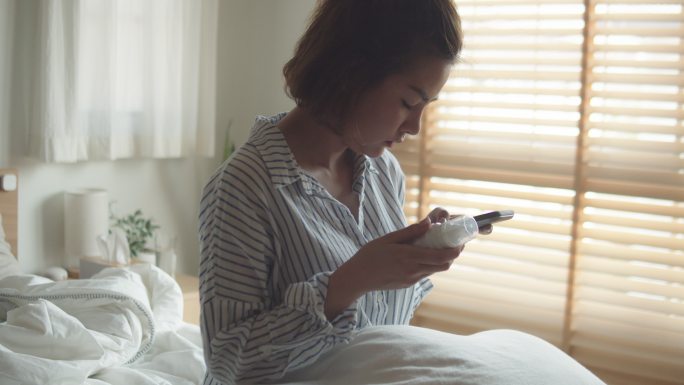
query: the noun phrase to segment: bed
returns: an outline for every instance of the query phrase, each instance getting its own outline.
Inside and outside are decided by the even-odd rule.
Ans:
[[[3,219],[0,234],[0,385],[27,384],[168,384],[181,385],[201,383],[205,371],[199,327],[182,321],[182,293],[175,280],[156,266],[142,264],[121,268],[106,269],[89,279],[59,281],[55,282],[40,276],[20,273],[15,258],[18,243],[17,218],[17,192],[0,191],[0,215]],[[0,175],[16,170],[0,169]]]
[[[199,327],[182,322],[182,294],[174,279],[158,268],[148,265],[135,265],[128,268],[108,268],[89,279],[54,282],[40,276],[21,274],[17,269],[0,271],[0,385],[26,384],[141,384],[201,384],[205,371]],[[354,384],[421,385],[443,384],[468,385],[606,385],[567,355],[541,339],[512,330],[496,330],[463,336],[410,326],[377,326],[360,330],[350,343],[338,346],[325,354],[312,366],[290,373],[277,382],[284,384],[350,385]],[[17,195],[0,191],[0,215],[8,219],[4,234],[0,231],[0,247],[8,238],[13,247],[0,248],[0,260],[17,263],[10,251],[16,249]]]

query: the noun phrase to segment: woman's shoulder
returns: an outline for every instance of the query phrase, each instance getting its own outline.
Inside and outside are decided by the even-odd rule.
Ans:
[[[268,173],[264,160],[256,147],[253,143],[247,142],[235,149],[235,151],[222,164],[216,171],[212,179],[217,179],[224,189],[229,188],[232,190],[246,190],[263,189],[269,182]]]
[[[265,171],[265,161],[258,148],[253,142],[248,141],[236,148],[236,149],[226,161],[222,165],[223,172],[230,174],[248,169],[253,172]]]
[[[279,137],[282,136],[276,126],[277,122],[281,118],[280,114],[271,117],[263,116],[257,116],[246,142],[238,147],[223,164],[221,169],[224,174],[231,175],[242,173],[249,173],[255,176],[268,174],[268,162],[266,158],[269,156],[269,150],[280,143]]]
[[[255,124],[246,142],[239,146],[223,163],[216,172],[214,177],[218,177],[218,183],[222,185],[222,189],[237,190],[241,192],[251,194],[268,191],[274,188],[273,174],[278,172],[281,165],[277,161],[289,153],[284,142],[282,135],[276,126],[278,116],[273,117],[257,117]]]

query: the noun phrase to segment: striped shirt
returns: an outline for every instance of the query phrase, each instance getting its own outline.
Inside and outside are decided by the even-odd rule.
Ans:
[[[299,168],[277,123],[285,114],[269,117],[259,117],[247,141],[219,168],[206,185],[201,199],[199,232],[201,249],[200,277],[201,325],[207,371],[204,384],[227,384],[261,382],[280,378],[287,373],[314,363],[318,357],[336,345],[350,341],[355,330],[373,325],[408,324],[417,306],[432,286],[427,278],[406,289],[367,292],[329,323],[324,313],[328,277],[370,240],[407,226],[402,210],[404,194],[404,176],[395,157],[386,150],[382,156],[372,159],[360,154],[355,159],[353,190],[359,197],[359,212],[356,218],[345,205],[331,196],[317,180]]]

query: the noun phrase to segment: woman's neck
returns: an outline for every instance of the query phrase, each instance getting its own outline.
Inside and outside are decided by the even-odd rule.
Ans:
[[[295,107],[278,124],[299,166],[306,170],[319,170],[323,169],[331,171],[335,170],[348,161],[347,153],[348,147],[339,134],[313,117],[305,108]]]

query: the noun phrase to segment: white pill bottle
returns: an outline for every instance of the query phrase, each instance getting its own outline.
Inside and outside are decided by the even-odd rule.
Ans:
[[[429,230],[420,238],[414,242],[414,245],[429,248],[451,248],[458,247],[473,239],[477,236],[479,229],[477,223],[472,216],[459,216],[441,223],[432,224]]]

